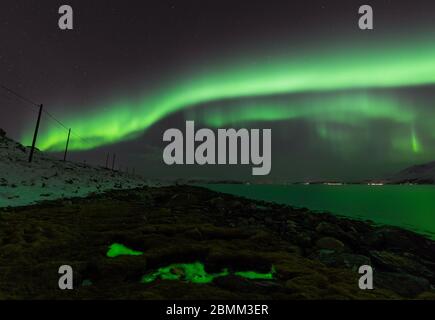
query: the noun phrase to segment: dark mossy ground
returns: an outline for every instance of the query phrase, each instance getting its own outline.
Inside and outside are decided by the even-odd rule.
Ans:
[[[435,242],[411,232],[391,227],[375,227],[369,223],[340,218],[327,214],[315,214],[306,210],[243,199],[210,191],[202,188],[186,186],[175,186],[110,192],[81,199],[48,202],[24,208],[4,209],[0,212],[0,299],[273,299],[399,299],[408,298],[435,299]],[[139,283],[143,275],[173,263],[187,263],[197,261],[204,263],[207,272],[218,272],[225,268],[235,271],[269,272],[272,265],[276,268],[275,280],[250,280],[232,275],[217,278],[210,284],[198,284],[181,281],[160,280],[147,284]],[[374,267],[374,290],[359,290],[358,285],[358,266],[368,263]],[[58,267],[65,264],[73,266],[75,290],[58,290]],[[109,259],[106,255],[109,246],[116,242],[145,253],[140,256],[122,256]]]

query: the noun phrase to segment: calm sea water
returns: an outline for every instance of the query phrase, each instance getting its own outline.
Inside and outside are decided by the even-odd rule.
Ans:
[[[262,200],[291,205],[297,207],[305,207],[315,211],[328,211],[334,214],[354,218],[373,221],[378,224],[393,225],[409,229],[426,235],[435,238],[435,186],[425,185],[387,185],[383,186],[351,185],[334,186],[326,185],[266,185],[213,184],[204,186],[212,190],[231,194],[253,199]]]

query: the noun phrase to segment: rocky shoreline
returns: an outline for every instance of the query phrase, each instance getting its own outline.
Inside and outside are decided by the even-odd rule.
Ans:
[[[305,209],[296,209],[288,206],[246,199],[191,186],[171,186],[167,187],[112,191],[84,198],[50,201],[28,207],[0,209],[0,299],[418,299],[435,299],[435,242],[421,235],[395,227],[380,227],[367,222],[337,217],[327,213],[313,213]],[[273,265],[274,279],[247,279],[231,273],[204,284],[158,279],[150,283],[141,283],[140,279],[147,273],[174,263],[188,263],[201,262],[209,273],[218,272],[225,268],[231,271],[254,271],[260,273],[269,272]],[[58,267],[65,264],[72,265],[74,272],[74,290],[58,290]],[[366,263],[374,268],[374,290],[360,290],[358,286],[358,267]],[[144,254],[134,256],[124,255],[109,258],[106,253],[112,243],[120,243]]]

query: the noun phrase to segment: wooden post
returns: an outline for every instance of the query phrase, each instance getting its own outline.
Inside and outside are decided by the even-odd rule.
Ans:
[[[66,146],[64,154],[64,157],[63,161],[66,161],[67,153],[70,139],[71,129],[71,127],[68,132],[68,134]]]
[[[39,111],[37,121],[35,130],[33,138],[32,145],[30,152],[29,159],[29,163],[31,163],[33,158],[38,133],[39,129],[40,123],[43,107],[42,103],[39,107]]]
[[[112,171],[114,171],[115,165],[116,154],[114,152],[112,162]]]
[[[107,152],[106,161],[105,168],[108,169],[109,159],[110,154],[108,153]]]

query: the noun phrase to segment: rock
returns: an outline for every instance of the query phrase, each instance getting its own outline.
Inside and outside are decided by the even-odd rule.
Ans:
[[[70,200],[63,200],[62,203],[63,206],[72,206],[73,202]]]
[[[310,273],[308,274],[300,275],[286,281],[285,285],[287,290],[298,295],[296,298],[301,299],[321,299],[322,293],[321,295],[322,289],[329,287],[329,281],[327,277],[322,275],[318,273]]]
[[[326,249],[336,251],[341,251],[344,249],[344,245],[341,241],[336,239],[332,237],[324,237],[317,240],[316,245],[318,248],[322,249]]]
[[[214,284],[219,287],[228,290],[239,292],[249,292],[254,290],[255,289],[255,285],[253,282],[238,276],[232,275],[222,277],[218,277],[214,280]]]
[[[317,225],[316,230],[319,234],[333,237],[345,242],[350,246],[355,247],[359,247],[358,234],[355,228],[351,225],[346,225],[346,232],[338,224],[322,221]]]
[[[399,250],[403,248],[407,248],[406,251],[411,252],[420,256],[423,256],[429,260],[434,261],[434,254],[435,246],[432,242],[428,243],[426,238],[406,230],[394,227],[383,227],[376,231],[380,239],[382,239],[381,243],[373,243],[372,246],[375,246],[379,249],[385,250],[391,249],[391,251]]]
[[[424,278],[414,276],[409,274],[403,273],[377,272],[374,278],[374,286],[378,288],[384,288],[389,289],[404,297],[413,298],[422,293],[430,290],[430,284],[428,280]]]
[[[435,278],[435,274],[423,265],[416,260],[417,258],[412,259],[407,257],[401,256],[391,252],[387,251],[370,251],[373,263],[378,266],[388,271],[401,272],[409,273],[414,275],[433,279]]]
[[[265,217],[265,223],[269,225],[270,225],[275,223],[275,220],[273,218],[269,217]]]
[[[435,292],[431,291],[433,292],[425,292],[421,294],[416,297],[417,300],[430,300],[435,301]]]
[[[239,201],[235,200],[228,204],[228,206],[234,209],[239,209],[243,207],[243,204]]]
[[[369,257],[362,255],[357,254],[336,252],[332,250],[321,249],[315,254],[311,256],[324,264],[329,267],[334,267],[338,268],[340,267],[349,268],[354,271],[358,270],[360,266],[365,265],[371,265],[371,261]]]
[[[243,278],[238,276],[232,275],[227,276],[215,278],[213,282],[218,287],[234,292],[242,292],[247,293],[258,292],[265,293],[274,294],[284,289],[281,285],[275,282],[271,281],[256,281]]]
[[[290,234],[290,240],[297,245],[303,248],[307,248],[311,246],[312,244],[312,240],[310,236],[310,235],[303,233],[293,233],[295,234]]]
[[[258,205],[253,203],[250,207],[251,210],[264,211],[266,211],[270,209],[266,206],[262,205]]]
[[[289,230],[295,230],[297,226],[295,222],[291,220],[287,220],[286,223]]]
[[[343,230],[337,225],[332,224],[327,222],[322,221],[317,225],[316,230],[319,233],[329,236],[334,236],[339,235],[343,233]]]
[[[192,228],[194,229],[190,229],[184,233],[189,238],[196,240],[202,240],[203,238],[203,236],[201,232],[198,228]]]
[[[217,208],[224,208],[226,207],[226,203],[224,199],[220,197],[215,197],[217,198],[214,198],[209,201],[211,205]]]

